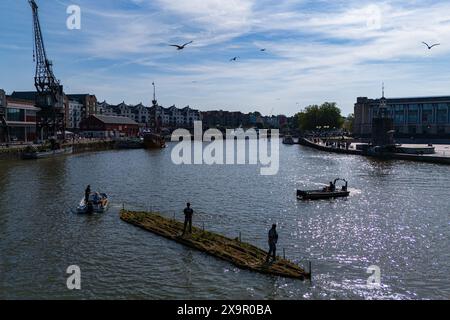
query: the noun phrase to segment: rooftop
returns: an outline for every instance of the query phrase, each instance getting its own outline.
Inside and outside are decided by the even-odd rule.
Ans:
[[[11,98],[16,99],[28,101],[36,101],[36,97],[37,93],[36,91],[26,91],[20,92],[14,91],[10,96]]]
[[[138,125],[138,123],[131,119],[127,117],[117,116],[94,115],[93,115],[92,117],[94,117],[106,124],[114,124],[133,125]]]
[[[394,103],[411,103],[418,102],[416,103],[433,102],[450,102],[450,96],[429,96],[425,97],[400,97],[386,98],[387,102],[391,104]],[[373,99],[369,99],[365,97],[361,97],[357,99],[368,99],[369,102],[375,103],[379,103],[381,99],[382,98]]]

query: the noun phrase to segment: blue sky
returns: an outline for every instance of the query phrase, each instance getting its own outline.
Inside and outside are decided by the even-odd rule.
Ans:
[[[102,101],[150,104],[152,97],[152,82],[156,81],[160,105],[169,106],[175,104],[180,107],[188,105],[204,110],[216,109],[250,111],[258,110],[265,114],[293,114],[309,104],[319,104],[325,101],[336,101],[346,115],[353,111],[353,105],[358,96],[380,97],[381,83],[385,81],[387,97],[439,95],[450,95],[450,1],[415,1],[315,0],[96,0],[37,0],[48,55],[54,63],[54,72],[65,87],[66,93],[93,93]],[[33,90],[32,31],[31,10],[26,0],[0,0],[0,87],[9,93],[14,90]],[[81,30],[66,29],[67,7],[73,3],[81,7]],[[182,51],[177,51],[167,44],[182,43],[193,40],[193,44]],[[423,45],[422,41],[442,44],[430,51]],[[240,57],[237,62],[228,62],[234,56]]]

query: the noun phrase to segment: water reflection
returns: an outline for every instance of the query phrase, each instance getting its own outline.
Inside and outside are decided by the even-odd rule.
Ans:
[[[281,146],[280,173],[276,176],[261,177],[257,166],[176,166],[170,161],[170,147],[164,151],[133,150],[101,152],[33,162],[0,162],[0,270],[4,270],[0,283],[0,298],[121,298],[144,299],[193,298],[258,299],[445,298],[450,295],[449,210],[447,186],[450,176],[449,167],[403,162],[383,162],[352,156],[326,154],[297,146],[291,147]],[[182,218],[182,211],[187,201],[193,202],[196,224],[235,238],[241,232],[244,240],[266,249],[268,229],[272,223],[279,223],[280,236],[279,251],[286,248],[287,257],[307,266],[308,259],[313,261],[313,282],[302,282],[271,277],[237,269],[227,263],[139,230],[120,221],[118,214],[122,206],[143,210],[158,209],[170,217]],[[295,199],[296,188],[319,188],[336,177],[349,179],[352,196],[347,199],[313,202],[300,202]],[[86,216],[73,213],[87,184],[110,195],[112,200],[111,210],[103,215]],[[79,264],[83,273],[83,291],[76,293],[65,290],[65,269],[72,264]],[[370,290],[365,286],[368,275],[365,270],[373,263],[381,267],[383,285],[380,290]]]

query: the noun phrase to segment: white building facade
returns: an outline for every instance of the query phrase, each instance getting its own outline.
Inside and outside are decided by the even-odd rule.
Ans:
[[[76,100],[69,100],[69,104],[68,119],[67,123],[69,131],[70,130],[79,130],[80,128],[80,123],[82,120],[82,116],[83,104]]]
[[[124,102],[118,105],[109,105],[106,101],[98,104],[97,108],[101,113],[103,115],[127,117],[137,122],[143,127],[164,127],[171,128],[192,127],[195,121],[201,121],[201,115],[199,111],[191,108],[188,106],[182,109],[180,109],[175,106],[169,108],[165,108],[156,104],[150,107],[145,106],[141,103],[137,105],[129,105]]]

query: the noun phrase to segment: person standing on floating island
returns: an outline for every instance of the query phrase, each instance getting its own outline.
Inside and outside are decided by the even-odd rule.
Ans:
[[[272,254],[273,261],[276,261],[276,247],[278,240],[278,234],[276,230],[277,225],[275,224],[274,224],[269,232],[268,236],[269,248],[269,252],[266,259],[266,262],[270,262],[269,261]]]
[[[194,211],[193,210],[190,203],[187,203],[187,207],[184,210],[185,220],[184,224],[184,228],[182,236],[184,236],[185,235],[188,224],[189,224],[189,233],[192,233],[192,219]]]

